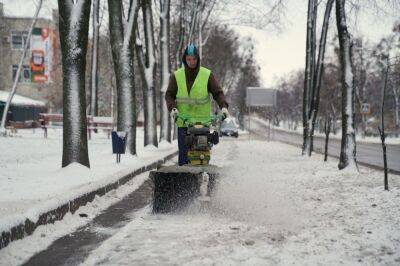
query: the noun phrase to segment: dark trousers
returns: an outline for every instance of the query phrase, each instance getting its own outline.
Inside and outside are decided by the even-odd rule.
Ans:
[[[188,150],[185,144],[185,138],[187,130],[187,128],[183,127],[179,128],[178,129],[178,140],[179,156],[178,165],[184,165],[189,163],[187,154]]]

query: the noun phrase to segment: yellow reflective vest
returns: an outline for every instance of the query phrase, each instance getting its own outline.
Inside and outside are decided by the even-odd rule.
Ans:
[[[189,94],[187,88],[185,72],[183,67],[174,72],[177,85],[178,89],[176,97],[177,108],[180,115],[189,117],[188,121],[193,123],[198,122],[202,123],[203,122],[209,121],[211,114],[211,102],[210,97],[207,86],[211,71],[207,68],[201,67],[200,68]],[[178,119],[176,123],[178,127],[186,127],[182,119]]]

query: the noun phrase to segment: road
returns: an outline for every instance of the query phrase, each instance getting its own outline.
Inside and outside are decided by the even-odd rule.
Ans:
[[[381,144],[375,143],[368,143],[357,141],[357,161],[363,164],[379,168],[383,168],[383,163],[382,148]],[[302,135],[293,132],[289,132],[281,130],[272,130],[270,134],[271,140],[275,140],[295,145],[300,147],[302,144]],[[389,171],[400,174],[400,145],[387,145],[387,158]],[[340,146],[341,144],[339,139],[331,138],[329,140],[328,154],[338,158],[340,155]],[[252,120],[250,126],[253,132],[266,136],[268,135],[268,126],[256,120]],[[314,150],[323,154],[324,152],[325,141],[323,137],[315,136],[314,139]]]

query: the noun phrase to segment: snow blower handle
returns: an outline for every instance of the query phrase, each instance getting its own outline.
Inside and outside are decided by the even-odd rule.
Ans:
[[[214,122],[218,122],[223,121],[226,117],[224,114],[220,113],[216,115],[204,116],[191,116],[180,114],[178,114],[175,118],[175,122],[177,122],[179,118],[185,125],[189,127],[199,123],[204,125],[207,126]]]

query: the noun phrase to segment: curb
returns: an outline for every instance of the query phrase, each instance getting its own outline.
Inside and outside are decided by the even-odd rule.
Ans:
[[[26,219],[24,223],[14,226],[7,231],[2,231],[0,237],[0,250],[4,248],[13,241],[21,239],[32,234],[38,226],[49,224],[62,219],[69,211],[73,214],[82,206],[86,205],[89,202],[93,201],[96,196],[102,196],[111,191],[126,183],[138,175],[153,169],[160,168],[166,161],[170,160],[178,154],[178,152],[174,152],[160,160],[138,169],[127,175],[123,176],[117,181],[106,185],[93,191],[87,193],[69,201],[69,202],[53,209],[40,215],[36,223],[35,223],[28,219]]]

